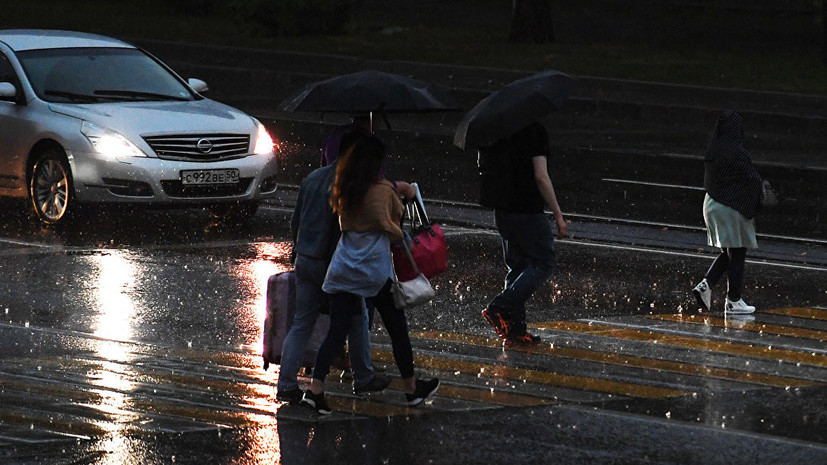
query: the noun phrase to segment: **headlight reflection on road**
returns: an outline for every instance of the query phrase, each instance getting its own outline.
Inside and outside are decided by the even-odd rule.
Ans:
[[[129,341],[133,335],[133,328],[136,305],[131,296],[131,292],[138,271],[134,262],[125,252],[113,251],[93,257],[93,262],[97,269],[96,281],[92,285],[94,300],[98,312],[93,334],[98,337],[95,348],[96,354],[101,359],[99,368],[88,373],[90,382],[99,386],[100,402],[92,407],[107,414],[108,421],[100,422],[100,426],[110,433],[103,442],[107,450],[113,451],[112,455],[107,455],[107,463],[137,464],[142,462],[141,454],[128,444],[128,436],[131,423],[140,416],[132,411],[133,403],[130,393],[136,387],[131,366],[136,356],[130,351],[130,344],[120,341]]]
[[[289,260],[291,245],[285,242],[274,243],[273,242],[253,244],[255,255],[253,259],[240,261],[232,273],[246,289],[241,289],[242,295],[250,296],[244,300],[244,308],[240,309],[240,313],[244,319],[245,333],[249,335],[248,340],[243,343],[241,348],[256,354],[261,354],[262,330],[266,313],[266,295],[268,279],[272,275],[292,269]]]

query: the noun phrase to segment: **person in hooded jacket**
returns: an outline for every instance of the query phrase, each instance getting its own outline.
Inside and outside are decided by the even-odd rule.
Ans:
[[[762,179],[753,165],[751,158],[744,146],[743,116],[732,110],[722,115],[718,120],[706,150],[705,157],[704,187],[706,192],[703,207],[703,216],[706,224],[709,245],[721,248],[721,253],[716,257],[703,280],[694,287],[693,294],[704,311],[709,311],[712,304],[712,289],[726,273],[728,285],[724,309],[726,314],[751,314],[756,308],[745,303],[742,296],[747,249],[757,248],[754,218],[761,204],[762,192]]]

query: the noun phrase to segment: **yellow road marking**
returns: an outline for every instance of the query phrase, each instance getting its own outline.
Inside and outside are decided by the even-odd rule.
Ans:
[[[659,315],[649,315],[648,318],[661,320],[695,324],[707,325],[719,327],[733,328],[748,331],[777,335],[810,339],[814,339],[822,342],[827,340],[827,332],[803,328],[792,327],[749,321],[728,320],[722,318],[699,315],[665,314]]]
[[[770,346],[761,346],[725,341],[720,341],[643,330],[620,328],[606,325],[592,324],[574,321],[562,321],[531,325],[536,328],[576,333],[597,335],[612,338],[632,340],[685,348],[705,350],[737,355],[808,364],[818,366],[827,366],[827,356],[807,352],[774,348]]]
[[[795,317],[827,321],[827,310],[811,308],[802,308],[798,307],[796,308],[788,308],[764,310],[760,311],[762,313],[776,314]]]
[[[729,380],[776,387],[799,386],[808,386],[821,384],[813,381],[750,372],[656,359],[567,347],[542,345],[523,348],[508,349],[524,352],[623,366],[664,371],[710,378]],[[412,337],[465,343],[471,345],[496,348],[501,346],[500,340],[465,334],[430,331],[412,334]]]
[[[527,395],[482,388],[449,385],[445,382],[441,382],[436,396],[462,400],[479,402],[489,404],[507,406],[534,406],[551,404],[556,402],[549,399]],[[392,352],[378,349],[373,349],[372,357],[374,361],[379,361],[387,363],[393,363]],[[396,378],[392,380],[391,387],[404,393],[405,387],[401,379]],[[417,357],[417,361],[421,361],[421,357]]]
[[[633,397],[650,398],[674,397],[688,394],[687,391],[621,382],[605,379],[563,374],[498,365],[480,363],[439,357],[416,355],[416,361],[417,365],[450,372],[461,372],[473,375],[482,375],[496,379],[525,382],[621,395]],[[387,353],[385,362],[393,359]],[[383,353],[377,353],[377,359],[381,359]]]

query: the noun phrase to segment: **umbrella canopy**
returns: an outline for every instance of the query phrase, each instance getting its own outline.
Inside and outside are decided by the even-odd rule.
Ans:
[[[509,84],[482,100],[461,119],[455,132],[454,144],[462,149],[491,145],[500,139],[510,135],[538,120],[549,113],[561,107],[568,98],[576,82],[572,77],[555,70],[547,70]]]
[[[454,99],[433,84],[399,75],[373,70],[368,70],[335,77],[306,85],[303,89],[282,102],[281,107],[288,111],[333,112],[356,114],[378,111],[384,113],[441,111],[459,109]]]

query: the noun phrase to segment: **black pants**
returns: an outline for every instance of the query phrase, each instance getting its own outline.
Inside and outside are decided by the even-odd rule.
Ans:
[[[395,307],[390,289],[393,282],[389,279],[380,292],[374,297],[366,300],[369,314],[372,318],[374,308],[378,312],[389,334],[392,345],[394,359],[402,378],[409,378],[414,376],[414,363],[407,321],[404,311]]]
[[[727,296],[731,302],[741,299],[744,277],[746,252],[746,248],[725,248],[713,262],[706,275],[706,279],[709,285],[713,286],[718,283],[722,276],[726,273],[728,277],[728,287]]]

